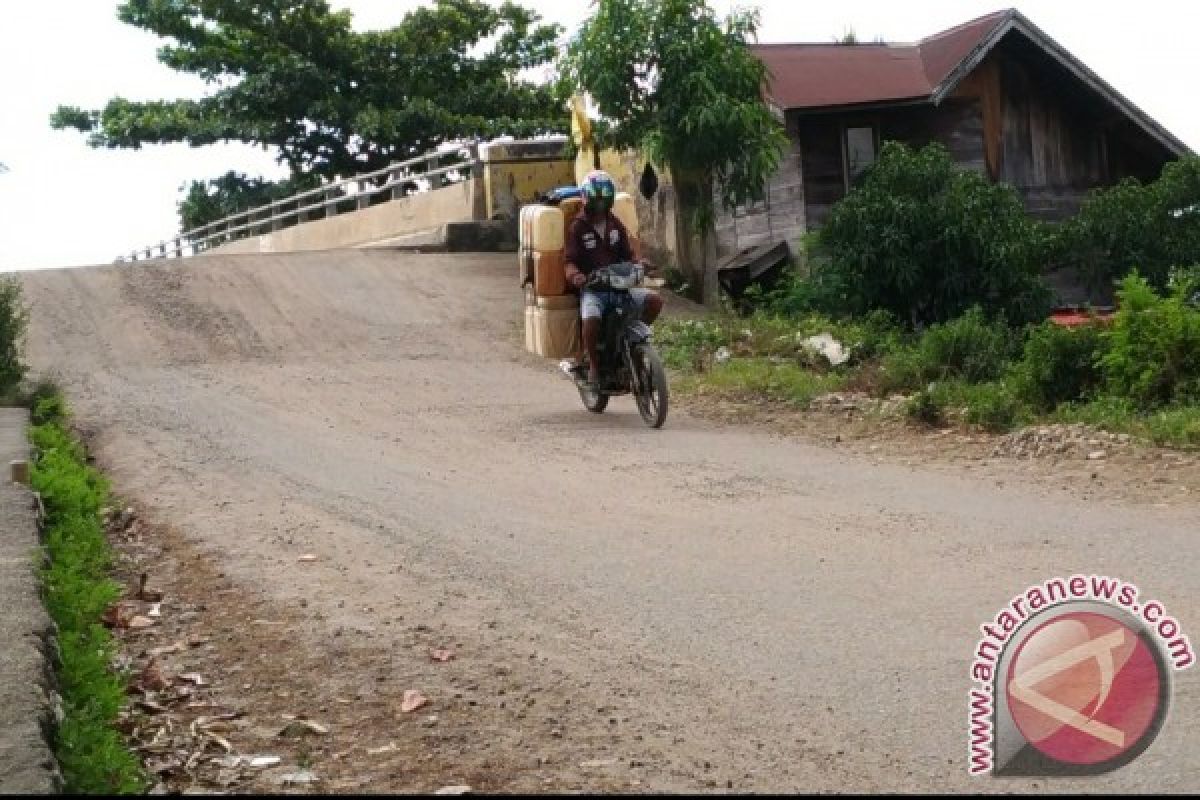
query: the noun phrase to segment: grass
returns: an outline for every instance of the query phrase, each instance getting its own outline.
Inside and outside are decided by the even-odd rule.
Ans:
[[[819,395],[839,390],[844,382],[844,377],[834,374],[819,374],[794,363],[778,363],[766,358],[738,358],[714,365],[711,370],[684,377],[681,388],[684,392],[701,392],[733,397],[756,395],[802,408],[806,408]]]
[[[905,410],[914,423],[935,426],[964,425],[998,434],[1026,425],[1053,422],[1082,422],[1110,432],[1127,433],[1163,447],[1200,448],[1200,406],[1185,406],[1150,412],[1137,409],[1132,403],[1113,398],[1061,405],[1057,394],[1094,394],[1102,388],[1086,367],[1101,341],[1087,332],[1070,333],[1047,326],[1026,333],[1029,345],[1023,353],[1017,332],[1003,334],[971,315],[936,328],[919,337],[899,332],[880,319],[839,322],[814,314],[792,317],[757,312],[746,317],[722,316],[660,323],[655,332],[656,341],[681,393],[713,394],[737,400],[763,399],[805,409],[817,395],[851,389],[882,398],[898,392],[912,396]],[[803,339],[827,331],[850,349],[850,362],[834,369],[803,346]]]
[[[1083,423],[1115,433],[1125,433],[1148,440],[1158,445],[1186,448],[1200,448],[1200,407],[1187,407],[1163,410],[1150,413],[1140,413],[1127,401],[1109,397],[1082,404],[1071,404],[1060,407],[1052,417],[1058,421],[1070,423]]]
[[[46,608],[57,625],[60,656],[58,679],[65,715],[54,736],[55,752],[63,774],[67,794],[131,794],[143,792],[147,785],[139,760],[126,747],[114,724],[126,701],[125,680],[110,669],[116,643],[100,622],[102,613],[120,597],[120,587],[109,578],[112,555],[100,512],[108,502],[108,484],[102,475],[87,465],[84,449],[67,428],[67,412],[60,396],[46,393],[36,402],[30,436],[39,453],[31,472],[32,487],[40,493],[46,510],[45,544],[50,560],[41,575]]]

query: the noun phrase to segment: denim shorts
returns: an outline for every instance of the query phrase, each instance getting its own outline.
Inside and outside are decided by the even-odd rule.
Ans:
[[[607,290],[599,291],[588,289],[583,289],[580,302],[581,315],[582,319],[597,319],[602,318],[605,312],[617,306],[621,301],[621,293]],[[639,317],[644,315],[645,303],[649,290],[634,287],[629,293],[638,313]]]

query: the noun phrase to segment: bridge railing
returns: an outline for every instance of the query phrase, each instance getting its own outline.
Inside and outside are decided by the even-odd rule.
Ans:
[[[280,230],[290,226],[364,209],[376,204],[439,188],[465,179],[464,173],[474,174],[480,162],[479,142],[467,142],[458,150],[434,151],[372,172],[337,181],[225,217],[117,258],[117,262],[195,255],[235,240]]]

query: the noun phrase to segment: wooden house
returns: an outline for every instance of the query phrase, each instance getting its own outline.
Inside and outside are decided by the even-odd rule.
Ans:
[[[769,100],[785,121],[792,147],[761,203],[721,215],[716,232],[720,256],[782,239],[794,244],[799,235],[827,221],[831,209],[876,157],[883,141],[896,140],[917,146],[936,141],[946,146],[957,163],[1017,188],[1031,214],[1054,221],[1076,213],[1088,190],[1113,184],[1126,177],[1154,180],[1167,162],[1190,152],[1185,145],[1014,9],[982,17],[912,44],[764,44],[753,48],[769,69]]]

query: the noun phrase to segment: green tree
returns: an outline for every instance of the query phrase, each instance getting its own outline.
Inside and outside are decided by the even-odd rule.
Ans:
[[[570,126],[564,104],[553,88],[522,80],[520,72],[552,60],[559,27],[540,24],[540,16],[510,1],[495,7],[479,0],[440,0],[405,15],[397,26],[384,31],[354,32],[349,11],[332,12],[325,0],[127,0],[117,8],[120,20],[167,39],[158,56],[167,67],[203,78],[213,90],[203,98],[138,102],[115,96],[100,111],[60,106],[50,121],[55,129],[73,128],[88,133],[92,147],[136,149],[148,144],[185,142],[196,147],[229,140],[276,148],[296,184],[371,171],[461,138],[563,132]],[[232,179],[217,188],[236,204],[249,207],[250,202],[232,200],[242,190],[249,196],[265,189],[249,179],[239,188]],[[190,222],[206,221],[194,201],[180,209]]]
[[[1074,267],[1093,288],[1108,287],[1135,268],[1155,289],[1166,289],[1172,268],[1187,267],[1200,260],[1200,157],[1193,156],[1168,164],[1158,180],[1146,185],[1130,178],[1116,186],[1091,193],[1078,216],[1063,224],[1059,237],[1060,263]]]
[[[716,299],[715,270],[707,268],[717,199],[728,208],[761,198],[768,178],[779,166],[787,140],[782,126],[763,100],[767,69],[748,47],[760,20],[756,12],[736,11],[721,21],[704,0],[598,0],[595,12],[570,43],[562,61],[563,79],[570,88],[588,93],[607,124],[599,140],[605,146],[643,149],[654,163],[671,171],[695,230],[701,234],[700,254],[689,256],[690,266],[703,272],[703,297],[707,303]]]
[[[28,320],[28,310],[24,302],[21,284],[14,277],[0,278],[0,397],[11,398],[26,375],[27,368],[22,359],[22,352]]]
[[[886,142],[876,163],[866,172],[856,187],[837,205],[819,236],[820,248],[828,258],[812,280],[823,289],[817,293],[833,313],[861,314],[881,308],[916,327],[956,318],[977,304],[989,315],[1002,315],[1012,324],[1041,319],[1049,307],[1049,293],[1040,275],[1047,257],[1049,236],[1046,229],[1026,215],[1021,199],[1011,187],[992,184],[977,173],[956,167],[945,147],[934,143],[918,151],[896,142]]]
[[[210,181],[192,181],[179,208],[181,227],[184,231],[196,229],[210,222],[224,218],[249,209],[259,207],[317,186],[319,182],[311,173],[277,181],[268,181],[261,178],[252,178],[242,173],[231,171]]]

